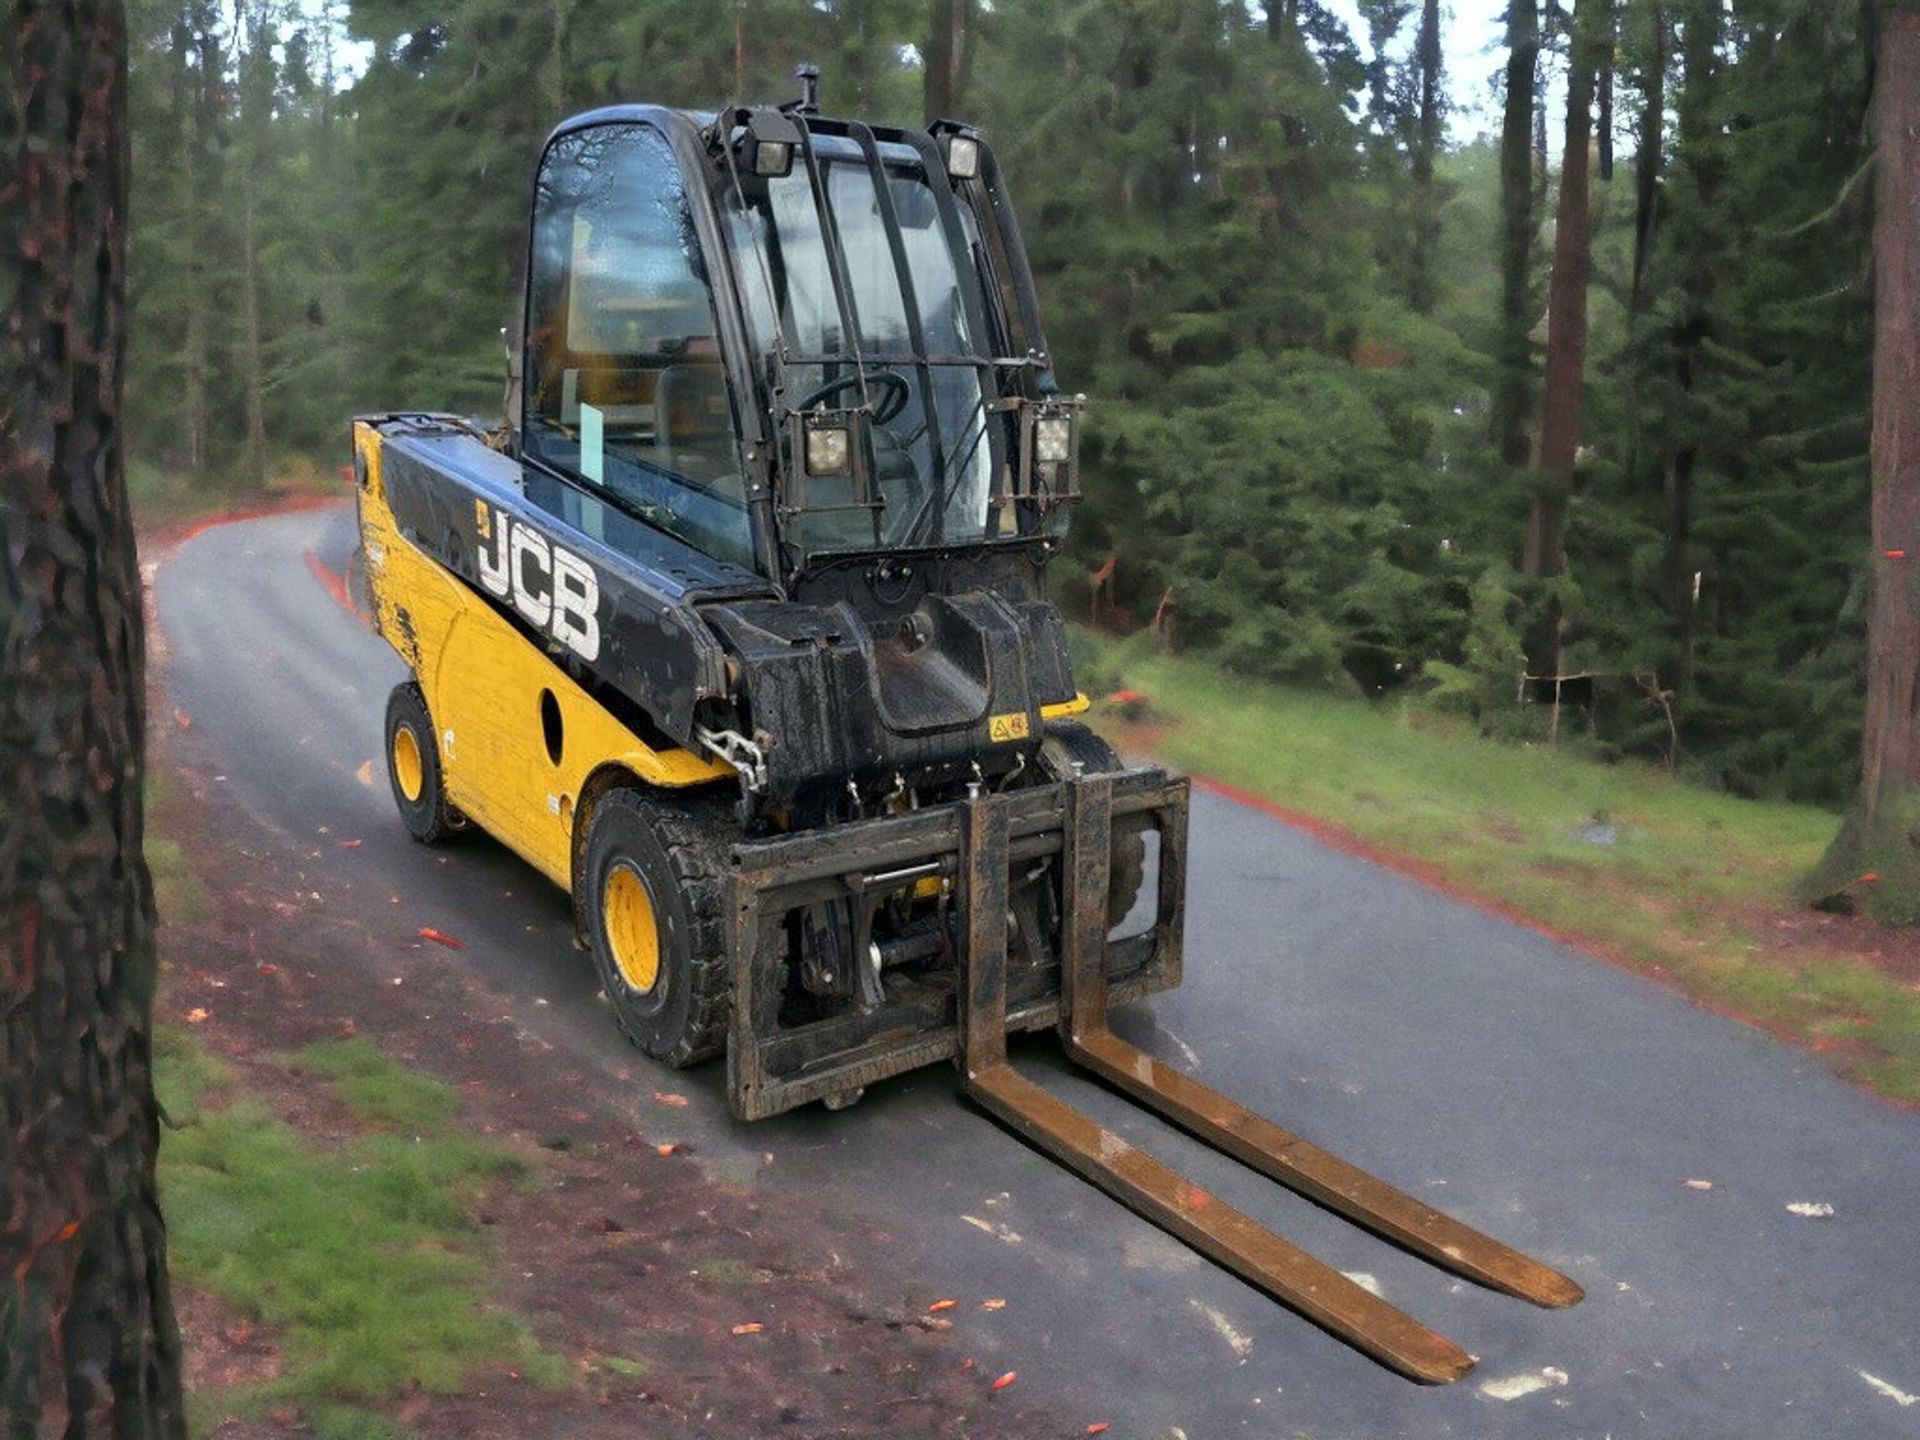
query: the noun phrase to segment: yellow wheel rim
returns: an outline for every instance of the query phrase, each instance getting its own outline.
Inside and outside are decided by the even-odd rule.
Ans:
[[[605,928],[612,956],[625,984],[635,992],[651,992],[658,980],[660,967],[659,940],[653,907],[639,874],[626,861],[617,861],[609,872],[603,890],[602,902]]]
[[[394,771],[401,792],[409,802],[418,802],[424,789],[424,766],[419,740],[410,726],[402,725],[396,728],[392,746]]]

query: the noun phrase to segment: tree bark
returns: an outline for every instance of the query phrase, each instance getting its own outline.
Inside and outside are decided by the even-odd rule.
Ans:
[[[1549,293],[1548,334],[1541,424],[1540,471],[1523,558],[1524,574],[1538,579],[1558,576],[1565,570],[1565,525],[1574,479],[1579,432],[1580,401],[1587,337],[1587,291],[1591,265],[1590,203],[1591,119],[1597,47],[1593,37],[1602,32],[1595,0],[1581,0],[1575,14],[1568,83],[1568,105],[1556,222],[1555,253]]]
[[[1647,288],[1655,235],[1663,159],[1665,91],[1668,22],[1664,5],[1657,0],[1648,7],[1647,47],[1640,73],[1642,104],[1634,165],[1634,237],[1627,309],[1628,340],[1627,449],[1625,472],[1631,485],[1639,479],[1642,433],[1644,368],[1637,359],[1637,334],[1647,306]]]
[[[1494,438],[1505,464],[1515,469],[1526,467],[1530,458],[1529,415],[1531,408],[1531,271],[1536,218],[1534,201],[1532,136],[1535,81],[1539,49],[1537,0],[1510,0],[1508,15],[1508,57],[1501,151],[1502,254],[1502,325],[1498,375],[1493,400]]]
[[[1656,208],[1663,157],[1667,20],[1664,6],[1657,2],[1650,7],[1649,51],[1642,80],[1643,100],[1635,161],[1635,204],[1634,243],[1629,310],[1631,316],[1639,316],[1644,304],[1644,293],[1656,221]]]
[[[119,0],[6,0],[0,12],[0,416],[0,1434],[131,1439],[185,1435],[177,1339],[154,1172],[159,1127],[152,1083],[153,902],[142,846],[144,737],[142,601],[122,470],[127,162],[125,25]]]
[[[1419,78],[1418,127],[1412,163],[1412,176],[1417,210],[1410,292],[1411,307],[1419,314],[1429,313],[1436,299],[1434,264],[1440,225],[1435,173],[1436,153],[1442,126],[1441,107],[1442,55],[1439,0],[1424,0],[1414,54]]]
[[[957,118],[963,101],[966,74],[971,57],[971,29],[970,0],[929,0],[927,40],[923,60],[923,121],[929,125],[942,118]]]
[[[1719,0],[1694,0],[1684,11],[1683,88],[1677,104],[1677,176],[1692,190],[1680,236],[1685,278],[1670,339],[1674,378],[1680,403],[1679,438],[1665,469],[1665,512],[1661,580],[1676,656],[1672,681],[1677,691],[1689,688],[1693,677],[1694,619],[1692,514],[1704,419],[1692,413],[1705,345],[1715,329],[1713,301],[1718,288],[1721,253],[1719,209],[1726,154],[1719,111],[1720,47],[1724,24]]]
[[[1883,8],[1875,70],[1876,215],[1873,236],[1875,287],[1871,465],[1872,593],[1867,619],[1868,661],[1860,787],[1851,810],[1807,889],[1814,900],[1858,897],[1875,918],[1897,923],[1920,921],[1920,847],[1914,839],[1920,815],[1920,723],[1920,420],[1920,8],[1909,1]]]

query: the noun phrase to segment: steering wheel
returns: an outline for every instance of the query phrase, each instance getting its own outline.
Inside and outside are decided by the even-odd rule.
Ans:
[[[875,404],[874,419],[884,426],[896,419],[908,403],[910,391],[907,381],[894,371],[872,371],[864,378],[882,393]],[[814,390],[799,402],[798,409],[808,412],[827,399],[847,390],[860,388],[862,375],[856,372],[828,382]]]

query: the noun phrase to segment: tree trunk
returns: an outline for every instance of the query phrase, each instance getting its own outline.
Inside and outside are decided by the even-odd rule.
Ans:
[[[1696,0],[1687,7],[1683,52],[1684,87],[1677,105],[1677,171],[1692,191],[1681,233],[1685,289],[1679,298],[1670,343],[1674,378],[1680,399],[1679,440],[1665,469],[1665,517],[1661,580],[1676,656],[1672,680],[1677,691],[1689,688],[1692,680],[1694,621],[1692,513],[1701,434],[1708,428],[1704,417],[1693,414],[1693,397],[1699,383],[1703,350],[1714,329],[1713,300],[1718,287],[1721,245],[1718,212],[1726,154],[1718,101],[1723,23],[1719,0]]]
[[[1602,182],[1611,183],[1614,171],[1614,108],[1615,70],[1613,37],[1609,34],[1599,67],[1597,98],[1598,117],[1596,126],[1598,177]]]
[[[159,1130],[152,1081],[153,902],[142,846],[144,737],[142,599],[124,484],[121,417],[125,311],[125,221],[128,184],[126,33],[118,0],[5,0],[0,22],[0,251],[8,272],[0,334],[0,720],[0,1277],[0,1434],[130,1439],[185,1436],[177,1339],[154,1172]]]
[[[254,490],[263,490],[266,483],[266,444],[264,406],[265,389],[255,212],[255,192],[257,183],[251,156],[243,164],[242,186],[243,194],[241,276],[241,316],[247,438],[247,482]]]
[[[955,31],[961,0],[930,0],[928,11],[928,26],[923,75],[923,117],[926,124],[954,116],[953,78],[957,48]]]
[[[1591,116],[1597,47],[1591,37],[1603,31],[1595,11],[1600,0],[1581,0],[1575,14],[1568,83],[1568,104],[1548,313],[1548,334],[1541,424],[1540,481],[1536,489],[1523,560],[1524,574],[1539,579],[1564,573],[1566,515],[1573,486],[1579,433],[1579,413],[1587,335],[1587,292],[1590,269],[1589,180],[1591,164]]]
[[[1430,313],[1436,298],[1434,262],[1440,227],[1435,176],[1435,162],[1441,127],[1441,88],[1442,56],[1439,0],[1424,0],[1421,23],[1416,41],[1415,57],[1419,76],[1418,130],[1412,164],[1416,211],[1410,302],[1416,313]]]
[[[1644,305],[1646,280],[1654,233],[1659,182],[1661,176],[1664,119],[1667,21],[1663,4],[1656,3],[1650,7],[1649,52],[1643,77],[1643,102],[1635,162],[1635,206],[1634,239],[1629,312],[1638,317]]]
[[[1871,463],[1872,593],[1867,620],[1868,660],[1860,788],[1848,816],[1807,888],[1810,898],[1829,901],[1857,896],[1874,917],[1898,924],[1920,920],[1920,847],[1914,839],[1920,816],[1920,747],[1916,711],[1920,709],[1920,196],[1920,10],[1909,3],[1883,9],[1875,74],[1876,212],[1874,238],[1875,305]]]
[[[1510,0],[1508,15],[1508,57],[1501,151],[1502,250],[1502,325],[1498,375],[1493,400],[1494,438],[1504,462],[1511,468],[1524,468],[1531,458],[1528,419],[1531,408],[1531,347],[1529,337],[1532,326],[1531,270],[1536,217],[1534,201],[1532,136],[1535,77],[1539,52],[1537,0]]]
[[[1642,394],[1644,368],[1637,359],[1637,334],[1647,306],[1647,286],[1654,238],[1662,168],[1668,25],[1664,5],[1657,1],[1648,7],[1647,50],[1641,73],[1642,105],[1634,166],[1635,207],[1634,234],[1627,311],[1628,338],[1627,453],[1625,472],[1630,485],[1639,479],[1643,405]]]

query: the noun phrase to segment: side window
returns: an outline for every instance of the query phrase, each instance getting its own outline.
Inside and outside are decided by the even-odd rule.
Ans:
[[[750,567],[752,554],[737,438],[718,346],[711,294],[679,167],[666,140],[644,125],[605,125],[574,132],[553,143],[540,167],[532,244],[524,405],[525,445],[531,454],[614,497],[649,521],[716,557]]]

